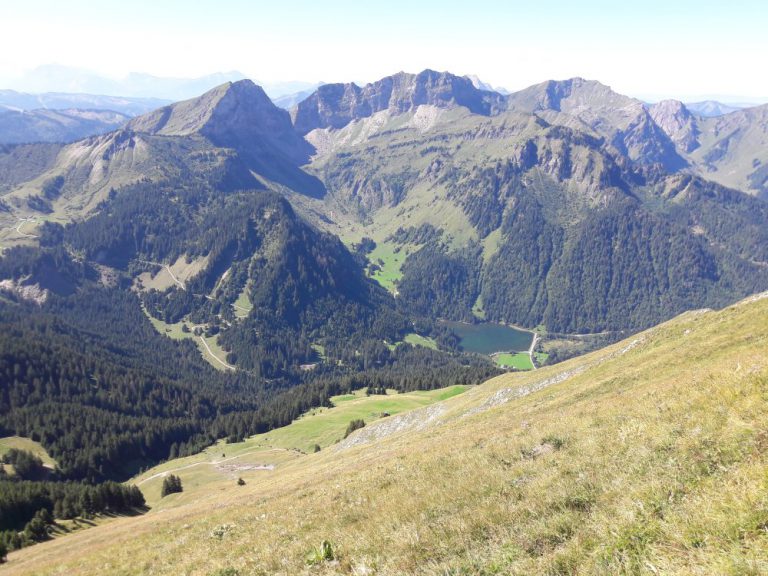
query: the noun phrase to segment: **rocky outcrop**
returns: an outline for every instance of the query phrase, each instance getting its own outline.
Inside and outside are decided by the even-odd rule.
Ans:
[[[4,291],[14,295],[22,300],[29,301],[41,305],[45,303],[49,296],[49,291],[43,288],[38,284],[28,284],[12,279],[0,280],[0,292]]]
[[[687,166],[687,162],[678,152],[668,134],[656,124],[648,111],[643,108],[626,129],[617,131],[612,139],[612,143],[624,154],[636,163],[645,165],[656,164],[663,166],[665,170],[672,172],[679,170]]]
[[[654,121],[669,137],[681,152],[689,153],[699,147],[699,130],[696,124],[695,119],[683,103],[675,100],[665,100],[648,107],[649,114]]]

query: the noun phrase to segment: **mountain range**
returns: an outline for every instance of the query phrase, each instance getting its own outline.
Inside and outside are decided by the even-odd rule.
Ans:
[[[144,73],[131,73],[120,79],[110,78],[88,70],[55,64],[47,64],[24,72],[20,77],[8,80],[20,91],[35,93],[57,92],[95,94],[117,97],[142,98],[154,98],[170,100],[179,100],[196,96],[215,86],[227,81],[235,81],[245,78],[242,74],[235,71],[212,74],[197,78],[176,78],[160,77]]]
[[[30,111],[43,109],[50,110],[66,110],[70,109],[110,111],[117,112],[131,117],[148,112],[171,103],[170,101],[157,98],[138,98],[114,96],[108,96],[80,93],[64,93],[58,92],[28,93],[11,90],[0,90],[0,108],[19,111]]]
[[[15,78],[9,78],[4,80],[21,92],[36,93],[64,93],[90,95],[103,95],[115,98],[142,99],[156,99],[170,101],[176,101],[194,97],[225,82],[232,82],[244,79],[244,75],[239,71],[218,72],[194,78],[160,76],[139,72],[132,72],[121,78],[108,77],[88,70],[55,64],[47,64],[27,71]],[[314,88],[316,84],[304,81],[276,81],[262,85],[272,98],[278,98]]]
[[[213,366],[238,374],[271,398],[280,390],[341,377],[408,388],[441,366],[455,378],[460,365],[471,382],[494,371],[489,361],[459,352],[458,339],[443,321],[490,322],[534,328],[549,335],[551,362],[574,353],[557,343],[612,340],[692,308],[718,307],[768,287],[768,216],[762,170],[765,107],[741,110],[712,119],[693,115],[681,102],[667,101],[649,106],[591,80],[550,81],[507,95],[477,88],[469,78],[427,70],[417,74],[400,73],[367,85],[325,84],[288,111],[275,106],[263,89],[248,80],[226,83],[199,96],[136,116],[114,131],[68,143],[5,145],[0,152],[0,236],[5,253],[0,274],[5,297],[20,306],[51,306],[93,289],[134,294],[134,303],[160,330],[194,342]],[[417,337],[438,347],[437,351],[402,344]],[[237,424],[235,435],[264,424]],[[193,434],[203,434],[209,421],[198,421]],[[85,466],[83,476],[101,474]]]
[[[128,117],[113,112],[7,111],[8,118],[33,118],[42,138],[57,121],[60,141],[0,145],[0,435],[35,442],[59,465],[46,478],[0,477],[0,547],[16,548],[46,538],[46,523],[102,512],[125,513],[85,489],[75,499],[76,480],[106,487],[166,460],[215,454],[214,469],[236,476],[221,453],[260,454],[246,439],[259,434],[270,452],[293,449],[296,476],[276,476],[279,486],[289,486],[292,511],[309,483],[321,487],[309,499],[319,512],[336,505],[344,526],[357,526],[350,506],[393,501],[386,486],[419,478],[418,516],[451,520],[442,500],[427,497],[449,470],[458,470],[471,497],[459,505],[497,519],[450,537],[451,548],[488,546],[488,556],[440,555],[440,570],[467,572],[571,573],[577,565],[603,573],[634,572],[663,556],[667,566],[680,566],[659,534],[680,529],[668,514],[684,513],[688,495],[711,496],[732,466],[745,467],[761,447],[755,404],[764,370],[760,361],[764,302],[739,300],[768,289],[768,105],[705,118],[677,100],[647,104],[584,78],[545,82],[508,95],[486,89],[475,79],[429,70],[417,74],[399,73],[368,84],[322,84],[286,111],[250,80],[227,81],[197,96]],[[466,351],[459,327],[488,324],[530,332],[525,354],[534,374],[473,389],[455,413],[456,435],[443,438],[429,427],[443,421],[445,406],[390,422],[398,435],[380,467],[380,451],[366,452],[370,468],[333,455],[388,435],[389,412],[383,407],[345,423],[349,437],[329,452],[334,435],[282,448],[279,429],[300,417],[306,422],[354,393],[376,396],[478,384],[501,372],[499,360]],[[393,573],[417,571],[422,539],[361,549],[338,530],[331,536],[314,530],[311,538],[327,540],[309,561],[292,543],[288,563],[278,568],[270,551],[253,564],[296,573],[308,564],[332,571],[352,550],[364,565],[384,565]],[[423,443],[426,437],[445,446],[399,481],[399,442]],[[764,534],[764,519],[743,513],[728,545]],[[229,509],[193,538],[217,547],[234,528],[223,528]],[[66,114],[81,122],[113,120],[118,127],[79,139]],[[499,419],[472,419],[509,402],[518,411],[512,434]],[[700,526],[691,532],[697,559],[713,536]],[[213,503],[221,494],[197,491],[205,484],[189,479],[190,497]],[[629,337],[614,347],[554,368],[572,355]],[[533,508],[522,534],[497,531]],[[226,571],[219,549],[194,562]],[[171,462],[137,482],[154,482],[170,471],[187,471]],[[347,493],[334,469],[340,461],[356,483]],[[173,556],[161,571],[198,570]],[[642,523],[615,512],[639,503]],[[738,422],[717,411],[728,401],[741,412]],[[416,522],[400,512],[392,534]],[[517,546],[499,558],[495,537]],[[388,548],[397,552],[382,561],[365,555]],[[564,483],[550,500],[545,479]],[[679,423],[700,408],[683,438]],[[265,533],[285,545],[271,518]],[[106,560],[98,557],[83,570],[103,571]],[[137,524],[155,534],[152,512]],[[542,490],[523,493],[533,473]],[[237,517],[245,526],[261,526],[259,517]],[[445,551],[443,532],[427,540]],[[159,504],[133,491],[123,498]],[[304,460],[306,449],[332,454]],[[721,379],[732,388],[708,392]],[[558,517],[555,529],[536,519]],[[265,460],[259,470],[288,462]],[[384,422],[359,431],[372,417]],[[26,460],[14,452],[9,467]],[[477,483],[472,468],[488,475]],[[494,449],[485,448],[492,429]]]
[[[7,144],[37,142],[69,142],[93,135],[112,131],[126,123],[130,118],[122,113],[103,110],[64,109],[56,110],[41,109],[29,110],[13,110],[0,108],[0,144]]]
[[[686,103],[686,107],[695,114],[705,117],[715,117],[730,113],[745,108],[752,107],[755,105],[739,104],[727,104],[712,100],[707,100],[703,101]]]
[[[768,285],[764,164],[767,106],[752,108],[713,118],[696,117],[681,102],[667,101],[650,106],[584,79],[542,83],[509,95],[477,89],[470,79],[428,70],[416,75],[401,73],[361,87],[354,84],[325,84],[287,113],[274,105],[261,88],[246,80],[220,86],[198,98],[171,105],[133,119],[121,130],[69,144],[9,148],[0,160],[6,223],[47,213],[72,221],[98,214],[113,191],[147,180],[158,184],[194,175],[225,189],[271,189],[285,196],[306,219],[352,246],[368,236],[381,251],[400,251],[409,256],[395,273],[399,306],[417,314],[468,321],[475,317],[528,326],[543,324],[555,332],[601,332],[644,327],[691,306],[719,305]],[[62,181],[55,195],[46,199],[43,187],[57,177]]]

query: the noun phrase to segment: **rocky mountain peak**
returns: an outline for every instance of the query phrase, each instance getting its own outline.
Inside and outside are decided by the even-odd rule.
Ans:
[[[649,106],[649,111],[654,119],[660,126],[667,121],[673,121],[677,123],[685,123],[693,117],[685,105],[681,101],[670,99],[664,100]]]
[[[430,105],[443,108],[462,106],[476,114],[490,115],[504,108],[504,97],[497,93],[478,89],[469,78],[431,70],[425,70],[417,74],[401,72],[361,87],[353,83],[345,84],[328,84],[320,87],[310,97],[298,104],[294,112],[294,125],[300,133],[305,134],[316,128],[341,128],[354,120],[367,117],[386,109],[397,115],[411,111],[421,105]]]
[[[648,111],[654,122],[665,132],[678,148],[687,153],[692,151],[699,147],[698,137],[699,133],[693,116],[682,102],[675,100],[664,100],[648,107]]]
[[[642,104],[635,99],[615,93],[610,87],[597,81],[589,80],[579,77],[575,77],[567,80],[550,80],[511,94],[507,98],[508,108],[525,112],[552,111],[571,113],[582,109],[593,108],[617,108],[638,107]]]
[[[242,149],[252,147],[261,142],[267,142],[281,151],[287,156],[298,161],[306,158],[308,146],[294,130],[288,112],[274,105],[261,87],[248,80],[224,83],[197,98],[172,104],[136,118],[128,124],[128,128],[136,132],[168,136],[186,136],[197,134],[204,136],[217,146]]]

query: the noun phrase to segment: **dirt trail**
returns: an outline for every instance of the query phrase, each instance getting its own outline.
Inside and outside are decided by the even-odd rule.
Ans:
[[[186,291],[186,286],[183,281],[179,280],[173,273],[168,265],[156,262],[143,260],[136,260],[141,263],[148,264],[161,267],[169,274],[172,279],[181,289]]]
[[[21,231],[21,227],[25,224],[30,223],[37,223],[37,218],[33,217],[25,217],[18,219],[16,224],[8,227],[7,229],[9,230],[13,229],[21,238],[37,238],[37,235],[25,233]]]
[[[257,450],[241,454],[227,458],[215,461],[209,461],[197,462],[169,470],[157,473],[138,482],[135,486],[139,486],[151,480],[162,477],[165,477],[169,474],[174,473],[202,465],[211,465],[217,467],[222,464],[234,460],[253,454],[280,451],[287,451],[279,447],[267,450]],[[273,470],[275,466],[270,464],[254,467],[250,467],[249,470],[255,470],[259,469],[264,470]]]
[[[235,366],[231,365],[217,357],[213,352],[209,346],[207,342],[203,336],[199,336],[199,338],[205,348],[212,358],[216,360],[216,361],[227,369],[232,370],[238,370]]]
[[[534,349],[539,339],[539,335],[534,332],[533,338],[529,349],[528,354],[530,358],[531,365],[533,366],[533,371],[538,369],[535,362]]]

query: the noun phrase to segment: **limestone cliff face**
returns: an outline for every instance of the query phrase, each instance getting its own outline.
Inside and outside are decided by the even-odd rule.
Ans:
[[[353,83],[345,84],[329,84],[322,86],[308,98],[300,103],[293,112],[295,129],[301,134],[305,134],[317,128],[341,128],[354,120],[368,117],[383,110],[398,114],[410,111],[421,105],[430,105],[443,108],[454,106],[462,106],[477,114],[488,116],[504,108],[504,97],[498,93],[477,89],[469,78],[456,76],[448,73],[426,70],[418,74],[399,73],[361,87]]]
[[[689,153],[700,146],[698,139],[699,133],[694,117],[682,102],[674,100],[665,100],[649,107],[649,113],[654,121],[670,138],[681,151]]]
[[[589,130],[602,137],[620,153],[640,164],[661,164],[668,170],[676,170],[685,166],[686,162],[678,153],[670,137],[656,124],[643,103],[639,100],[616,93],[609,87],[599,82],[577,78],[560,81],[547,81],[507,96],[507,105],[510,110],[537,114],[552,124],[564,125],[579,130]]]
[[[128,124],[128,129],[141,133],[169,136],[185,136],[200,134],[219,147],[242,148],[254,147],[276,149],[292,160],[300,163],[305,161],[311,147],[294,131],[288,112],[275,106],[260,86],[247,79],[217,87],[197,98],[170,105],[136,118]]]

